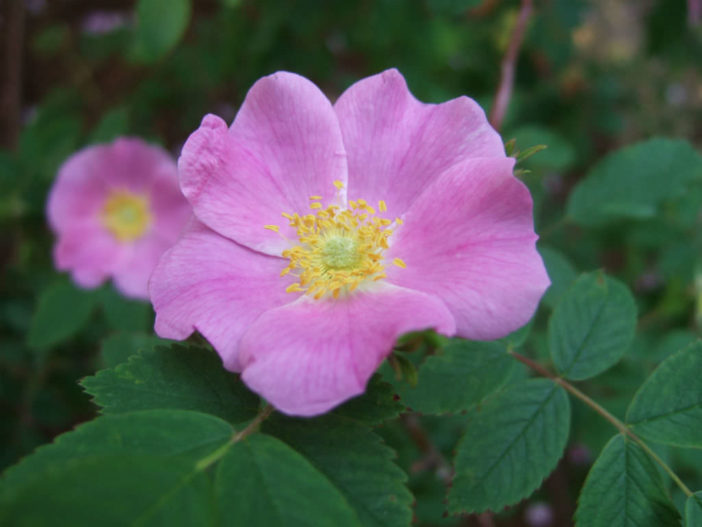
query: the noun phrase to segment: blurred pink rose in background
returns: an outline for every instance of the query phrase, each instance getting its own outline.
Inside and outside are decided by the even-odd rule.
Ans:
[[[54,262],[58,270],[70,272],[74,281],[83,288],[94,288],[111,277],[117,289],[126,296],[143,299],[148,298],[147,289],[148,280],[162,253],[174,244],[191,214],[191,209],[178,187],[176,165],[170,155],[160,147],[150,145],[137,138],[120,138],[109,144],[88,147],[74,154],[61,166],[48,198],[47,213],[50,225],[58,239],[54,247]]]

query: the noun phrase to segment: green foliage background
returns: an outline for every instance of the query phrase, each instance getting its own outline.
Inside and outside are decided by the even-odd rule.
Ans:
[[[520,3],[506,0],[288,0],[111,0],[97,9],[92,2],[24,2],[22,53],[21,122],[4,129],[0,165],[0,468],[11,467],[0,481],[0,525],[44,525],[141,524],[200,525],[533,525],[546,504],[553,525],[636,526],[702,525],[702,273],[702,25],[690,22],[685,1],[537,0],[519,60],[515,90],[501,135],[521,152],[541,143],[549,147],[520,162],[521,176],[533,194],[539,245],[553,283],[530,325],[496,343],[447,342],[428,333],[408,336],[372,381],[367,394],[318,419],[302,420],[273,415],[244,440],[232,441],[260,411],[260,403],[197,337],[187,345],[174,345],[153,336],[151,306],[121,298],[108,284],[95,291],[78,290],[51,266],[52,239],[43,213],[46,196],[59,164],[77,148],[126,134],[140,135],[175,153],[208,111],[231,121],[248,88],[261,76],[283,68],[311,78],[334,100],[352,81],[397,66],[418,99],[436,103],[467,93],[489,110]],[[689,498],[648,452],[551,379],[532,379],[533,372],[508,354],[509,349],[535,361],[594,399],[644,441],[695,495]],[[96,11],[117,14],[117,26],[97,31]]]

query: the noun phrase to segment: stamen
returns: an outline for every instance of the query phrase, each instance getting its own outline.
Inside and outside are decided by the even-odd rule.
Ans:
[[[404,269],[407,267],[405,262],[401,259],[396,257],[393,260],[394,265]]]
[[[279,232],[280,228],[278,225],[265,225],[264,228],[275,232]]]
[[[281,255],[289,260],[289,264],[280,272],[281,276],[292,275],[297,278],[297,282],[286,287],[286,292],[302,292],[316,299],[327,298],[340,299],[362,286],[385,278],[383,253],[389,246],[389,240],[393,232],[393,223],[391,219],[376,216],[376,209],[362,199],[348,201],[348,208],[343,209],[338,205],[321,205],[322,196],[312,195],[309,206],[315,212],[301,216],[297,213],[281,213],[298,235],[299,244],[283,251]],[[380,200],[377,208],[382,212],[387,210],[386,202]],[[397,258],[392,263],[403,268],[407,267],[401,259]],[[345,187],[341,181],[335,181],[334,185],[340,191]],[[265,228],[277,231],[278,226],[266,224]]]

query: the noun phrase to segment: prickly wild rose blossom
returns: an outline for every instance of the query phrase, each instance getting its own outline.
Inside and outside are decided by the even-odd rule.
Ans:
[[[50,193],[47,208],[49,223],[58,238],[54,248],[54,259],[57,269],[70,271],[75,282],[85,288],[96,287],[109,277],[113,277],[116,288],[126,296],[148,299],[148,280],[162,253],[174,244],[192,212],[178,186],[176,163],[166,151],[135,138],[121,138],[109,144],[88,147],[72,155],[61,167]]]
[[[163,337],[184,339],[196,329],[213,344],[229,370],[240,371],[246,384],[284,413],[305,416],[319,414],[364,391],[368,378],[390,352],[399,334],[432,327],[442,334],[489,340],[505,335],[529,321],[549,281],[535,244],[530,193],[513,175],[514,160],[505,156],[501,138],[488,124],[480,107],[466,96],[438,105],[420,103],[411,95],[400,72],[390,70],[355,83],[333,104],[307,79],[284,71],[260,79],[250,90],[231,127],[214,115],[207,115],[185,145],[178,163],[181,186],[196,216],[178,243],[163,256],[151,280],[150,291],[156,314],[156,332]]]

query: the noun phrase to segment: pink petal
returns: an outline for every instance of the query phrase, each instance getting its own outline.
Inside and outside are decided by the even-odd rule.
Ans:
[[[114,267],[112,274],[116,288],[125,296],[141,299],[148,300],[149,296],[148,286],[151,275],[164,252],[172,246],[173,242],[169,243],[156,235],[152,234],[133,243],[125,244],[124,250],[127,255],[119,266]]]
[[[456,330],[453,318],[441,301],[434,296],[384,284],[374,291],[358,292],[344,299],[316,301],[302,296],[296,303],[265,312],[243,336],[240,345],[240,361],[243,367],[242,378],[246,384],[280,410],[291,415],[310,416],[323,413],[344,401],[363,392],[369,378],[381,362],[391,351],[398,336],[409,331],[433,328],[450,336]]]
[[[281,213],[310,213],[310,195],[319,195],[329,202],[335,195],[334,179],[346,183],[346,158],[338,122],[330,102],[316,86],[306,79],[291,73],[279,72],[259,80],[250,90],[230,130],[219,117],[210,114],[204,118],[199,129],[190,136],[183,149],[179,162],[181,186],[199,219],[215,231],[253,249],[270,254],[279,254],[288,244],[280,235],[265,229],[264,225],[285,225]],[[280,232],[295,236],[286,226]]]
[[[349,185],[348,194],[350,199],[363,198],[372,204],[385,200],[388,209],[387,217],[400,216],[430,183],[449,167],[473,157],[506,157],[501,138],[489,125],[483,111],[475,101],[464,96],[441,104],[426,104],[419,101],[410,93],[403,77],[397,70],[392,69],[355,83],[341,95],[334,107],[339,119],[348,158]]]
[[[177,244],[163,255],[150,280],[150,295],[156,314],[155,330],[160,337],[184,340],[196,329],[210,342],[223,359],[226,368],[235,371],[240,369],[237,356],[239,339],[248,326],[264,311],[295,300],[299,294],[285,293],[285,289],[294,279],[278,276],[288,261],[257,253],[219,235],[194,219]]]
[[[64,230],[59,236],[53,252],[55,267],[61,271],[70,271],[75,282],[83,288],[93,288],[98,286],[110,276],[115,268],[120,265],[128,256],[123,245],[118,242],[100,226],[89,224],[75,224]]]
[[[103,206],[109,189],[104,179],[100,176],[102,172],[102,161],[106,147],[96,147],[82,150],[74,154],[66,160],[60,168],[55,182],[49,194],[47,205],[47,214],[50,226],[57,233],[72,227],[79,227],[88,223],[93,223]]]
[[[482,340],[501,337],[525,324],[532,316],[543,293],[550,283],[543,262],[535,247],[536,235],[533,229],[531,197],[528,190],[512,173],[514,160],[510,158],[487,158],[470,160],[452,167],[421,195],[407,212],[404,224],[396,231],[387,254],[387,261],[399,256],[406,264],[406,270],[390,264],[387,268],[389,281],[401,286],[435,294],[444,301],[456,318],[458,334],[463,337]]]

